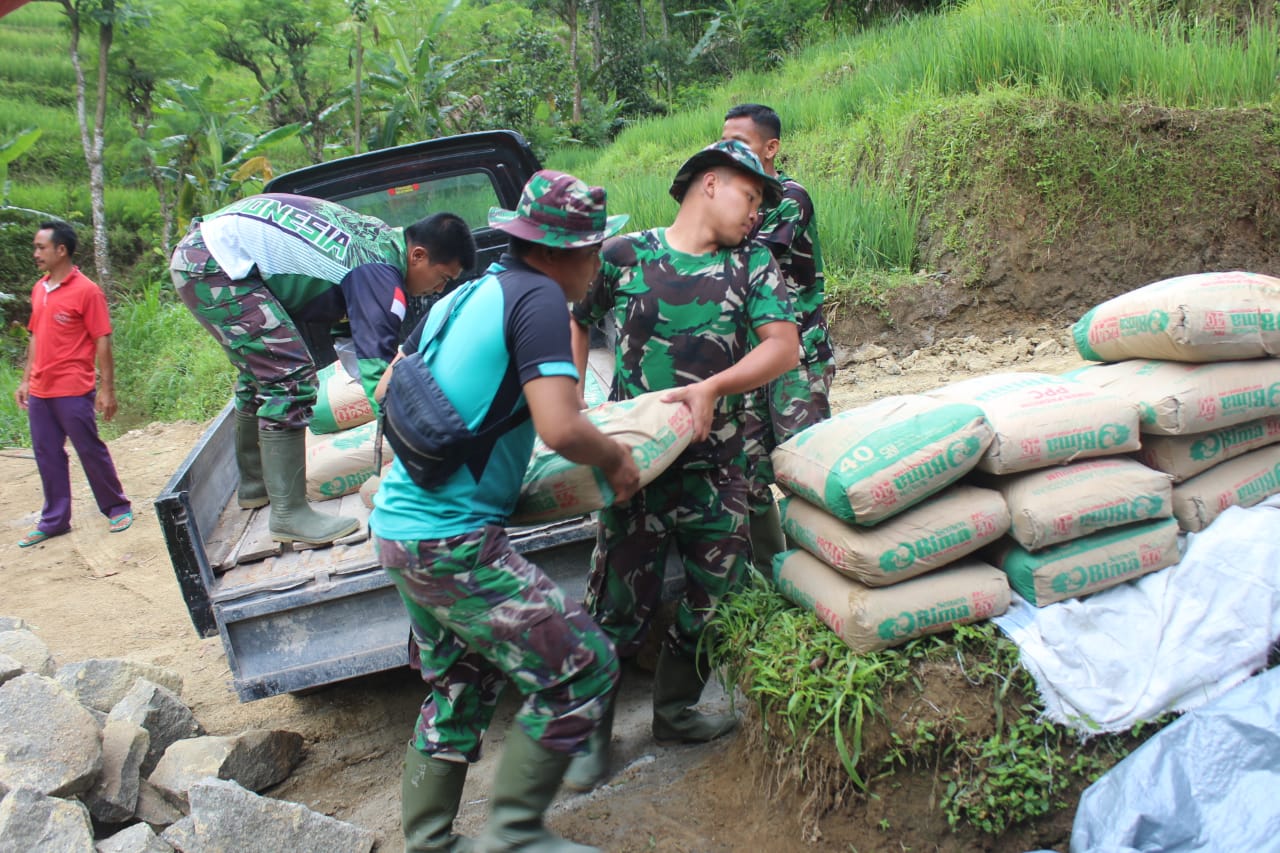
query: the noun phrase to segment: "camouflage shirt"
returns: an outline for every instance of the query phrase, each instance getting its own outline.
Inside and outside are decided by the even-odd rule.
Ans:
[[[706,255],[689,255],[668,246],[663,228],[615,237],[604,244],[601,272],[585,299],[573,307],[573,317],[585,326],[593,324],[611,312],[618,326],[618,339],[611,400],[628,399],[645,392],[693,384],[733,366],[760,340],[753,330],[774,321],[794,322],[794,313],[778,267],[764,245],[750,242]],[[719,400],[709,437],[686,450],[679,463],[692,468],[721,468],[735,461],[743,451],[742,425],[743,395],[731,395]]]
[[[783,197],[777,206],[761,210],[761,221],[753,238],[767,245],[777,261],[787,284],[799,327],[805,364],[815,364],[832,360],[833,352],[823,311],[824,287],[823,263],[812,201],[807,191],[799,182],[780,172],[777,177],[783,182]]]

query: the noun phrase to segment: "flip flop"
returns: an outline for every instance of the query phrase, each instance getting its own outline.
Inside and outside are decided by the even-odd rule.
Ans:
[[[19,547],[24,548],[31,547],[66,532],[58,533],[49,533],[37,529],[29,532],[18,542]]]
[[[133,522],[133,515],[131,511],[126,512],[111,518],[109,530],[113,533],[121,532],[129,528]]]

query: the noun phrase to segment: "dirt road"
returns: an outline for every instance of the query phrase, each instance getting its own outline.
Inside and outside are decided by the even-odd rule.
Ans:
[[[15,543],[35,522],[41,498],[39,479],[29,449],[0,450],[0,613],[29,621],[61,664],[92,657],[127,657],[172,668],[186,679],[183,697],[210,734],[229,734],[256,727],[294,730],[306,737],[306,757],[290,779],[267,792],[376,831],[382,853],[402,851],[399,829],[399,763],[422,696],[422,686],[408,669],[338,685],[303,696],[280,696],[245,704],[238,703],[219,640],[197,637],[175,582],[151,502],[203,430],[202,423],[152,424],[113,440],[111,448],[127,491],[135,503],[136,523],[128,532],[109,535],[77,467],[73,466],[73,532],[24,551]],[[625,685],[614,748],[623,769],[605,790],[584,796],[560,796],[550,823],[564,835],[614,851],[849,850],[900,850],[905,836],[873,826],[865,810],[855,807],[824,822],[825,837],[806,845],[793,803],[765,795],[740,735],[703,747],[657,748],[648,731],[649,676],[638,672]],[[947,340],[899,360],[884,352],[844,353],[834,396],[837,409],[851,407],[890,394],[927,390],[952,379],[1005,370],[1059,372],[1079,364],[1060,329],[1040,329],[997,341]],[[514,703],[507,697],[486,743],[486,756],[470,773],[458,828],[474,834],[484,818],[487,788]],[[902,802],[886,825],[907,827],[928,802]],[[728,704],[722,693],[709,691],[709,703]],[[918,849],[960,849],[944,842]]]

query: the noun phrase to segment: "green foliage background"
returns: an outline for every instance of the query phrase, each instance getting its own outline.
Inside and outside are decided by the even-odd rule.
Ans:
[[[667,5],[665,22],[652,4],[602,3],[599,25],[579,7],[579,69],[567,62],[567,2],[446,0],[373,2],[359,27],[349,3],[284,0],[224,0],[198,14],[171,4],[151,5],[149,23],[117,35],[107,139],[107,208],[112,256],[124,271],[114,294],[123,382],[133,364],[175,374],[141,379],[138,387],[164,389],[172,405],[147,394],[128,395],[122,424],[172,415],[209,417],[231,383],[211,339],[193,332],[167,290],[158,196],[143,174],[144,154],[165,155],[161,134],[180,131],[227,163],[240,139],[272,131],[272,119],[298,107],[279,92],[264,94],[248,67],[226,60],[225,28],[212,19],[260,22],[273,9],[284,19],[304,8],[333,24],[300,68],[333,101],[324,112],[324,158],[353,151],[351,88],[357,34],[363,42],[366,82],[362,148],[411,115],[431,126],[398,125],[401,139],[490,126],[514,126],[530,138],[548,163],[609,187],[611,208],[630,212],[635,228],[666,224],[676,208],[665,192],[671,175],[688,154],[717,137],[726,107],[747,100],[773,104],[785,119],[781,168],[801,178],[816,198],[832,302],[884,306],[885,295],[941,268],[964,282],[982,283],[999,228],[1020,228],[1046,248],[1087,226],[1110,225],[1117,255],[1129,241],[1170,229],[1190,203],[1224,221],[1248,216],[1264,236],[1280,231],[1274,198],[1280,166],[1273,115],[1280,49],[1273,7],[1244,3],[981,0],[935,8],[882,4],[861,7],[782,0]],[[24,303],[33,275],[29,260],[30,233],[44,211],[69,218],[90,239],[87,179],[70,97],[73,82],[57,5],[33,2],[0,22],[0,142],[33,125],[44,131],[36,146],[10,165],[10,209],[0,210],[0,294],[6,324],[0,382],[21,363]],[[392,71],[414,50],[439,86],[412,110],[366,81]],[[193,86],[206,77],[204,129],[181,125],[163,107],[174,77]],[[144,339],[167,335],[199,352],[192,358],[159,358],[128,333],[135,321],[160,323]],[[264,163],[275,173],[311,162],[306,141],[295,136],[264,149]],[[154,88],[153,129],[142,139],[125,118],[137,86]],[[25,422],[5,396],[0,403],[0,441],[25,442]],[[231,198],[260,188],[256,174],[219,190]],[[236,35],[259,51],[267,30],[246,25]],[[1161,110],[1184,110],[1194,133],[1161,117]],[[582,119],[571,115],[575,80],[584,89]],[[82,39],[86,70],[93,67],[94,39]]]

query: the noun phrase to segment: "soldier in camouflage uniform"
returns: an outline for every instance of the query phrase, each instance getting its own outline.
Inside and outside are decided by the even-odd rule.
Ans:
[[[746,439],[754,477],[749,500],[754,565],[763,576],[770,577],[773,557],[786,547],[771,487],[774,477],[770,454],[773,449],[807,427],[830,417],[829,392],[835,371],[834,355],[823,311],[824,289],[823,266],[812,199],[800,183],[775,169],[782,123],[776,112],[761,104],[741,104],[727,111],[721,138],[738,140],[748,145],[761,161],[765,171],[783,183],[782,199],[776,204],[763,207],[754,239],[768,247],[779,264],[795,310],[802,348],[799,366],[748,397]]]
[[[633,495],[640,476],[627,447],[602,435],[580,411],[566,302],[581,299],[599,269],[600,243],[623,227],[626,216],[607,217],[604,190],[562,173],[543,170],[531,178],[515,211],[491,210],[490,225],[511,235],[511,250],[459,294],[466,302],[440,301],[428,315],[418,348],[429,351],[431,370],[445,394],[473,430],[527,408],[531,415],[470,457],[444,484],[428,490],[417,485],[397,459],[379,486],[370,523],[380,561],[394,581],[408,610],[412,628],[411,650],[429,687],[407,755],[402,785],[402,816],[407,851],[456,850],[466,843],[451,832],[469,763],[476,760],[503,683],[509,678],[525,697],[508,735],[491,794],[491,813],[479,849],[587,851],[546,831],[541,816],[556,793],[573,752],[580,750],[602,717],[619,672],[614,646],[578,603],[569,600],[545,574],[513,549],[503,528],[516,502],[532,452],[535,430],[547,445],[569,460],[600,467],[621,501]]]
[[[628,399],[645,392],[672,389],[663,399],[685,401],[696,424],[694,442],[669,469],[628,502],[602,510],[587,596],[588,609],[615,643],[622,658],[637,653],[660,598],[667,545],[674,544],[683,560],[687,590],[661,649],[655,677],[653,732],[660,741],[700,742],[726,734],[737,723],[733,715],[708,716],[694,712],[709,673],[703,633],[716,605],[745,570],[749,551],[747,523],[748,462],[742,433],[743,394],[770,381],[797,364],[799,344],[792,308],[776,263],[764,245],[747,242],[761,201],[776,203],[781,188],[744,144],[721,141],[697,153],[680,168],[670,190],[681,206],[672,226],[622,236],[606,244],[601,274],[587,299],[573,307],[575,351],[580,366],[586,359],[589,327],[611,313],[619,329],[612,400]],[[590,789],[607,775],[608,724],[593,737],[590,752],[575,762],[566,780],[571,787]]]
[[[325,200],[286,194],[262,194],[243,199],[193,222],[173,254],[169,269],[179,296],[200,323],[218,340],[239,372],[235,393],[237,462],[240,470],[239,504],[247,509],[271,504],[269,532],[276,541],[323,544],[358,530],[358,520],[321,514],[310,508],[305,496],[305,431],[317,396],[316,367],[298,327],[301,322],[333,324],[349,320],[364,387],[369,398],[394,354],[405,309],[405,290],[412,296],[439,290],[476,262],[469,225],[453,214],[436,214],[402,230]]]

